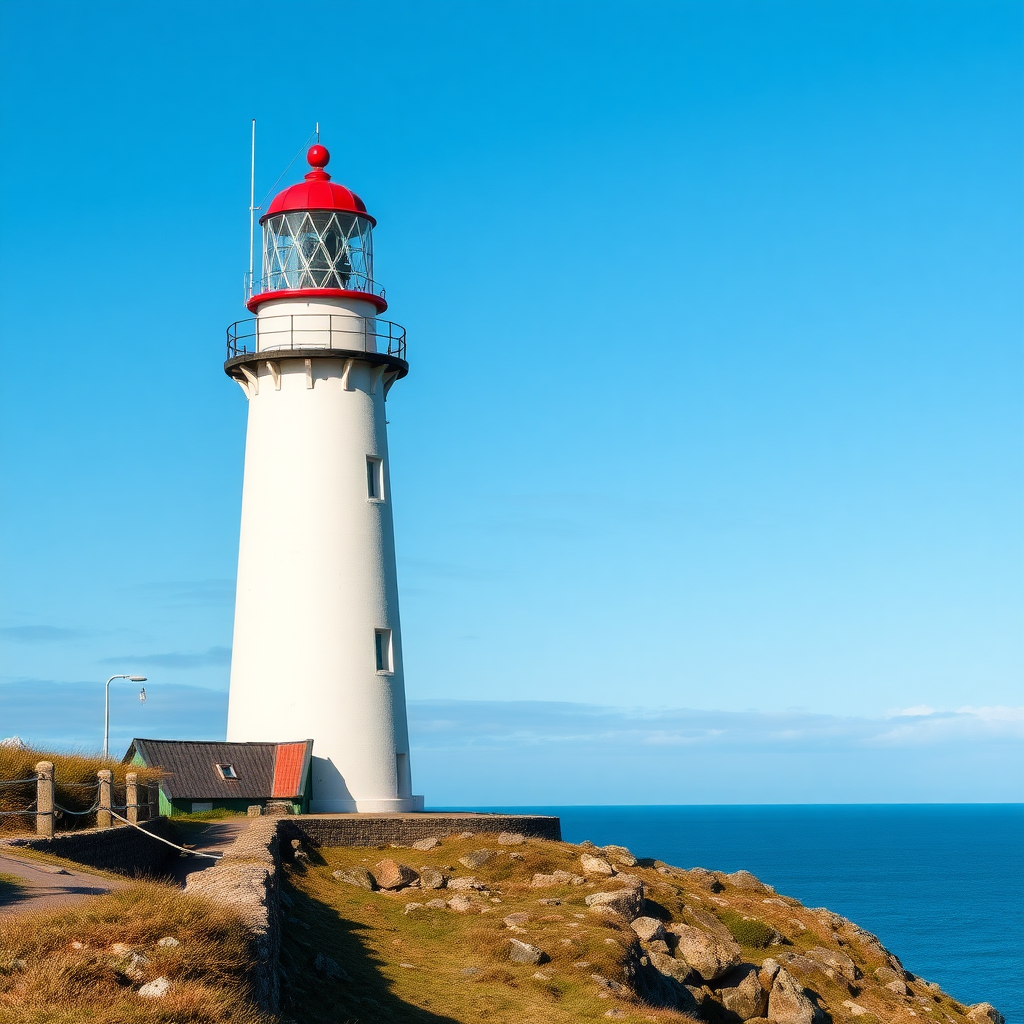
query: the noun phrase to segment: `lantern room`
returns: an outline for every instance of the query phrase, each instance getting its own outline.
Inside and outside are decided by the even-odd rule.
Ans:
[[[308,150],[307,159],[311,168],[303,181],[286,189],[277,195],[260,221],[263,231],[262,277],[253,283],[247,306],[253,312],[262,303],[281,298],[354,298],[369,301],[381,312],[387,308],[383,290],[373,279],[372,230],[376,222],[367,212],[363,202],[354,192],[332,181],[325,168],[331,156],[325,147],[315,144]]]

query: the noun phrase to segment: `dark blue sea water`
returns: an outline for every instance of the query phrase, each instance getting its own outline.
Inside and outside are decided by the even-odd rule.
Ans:
[[[934,982],[963,1003],[992,1002],[1012,1024],[1024,1024],[1024,805],[671,806],[486,808],[496,810],[559,815],[566,841],[626,844],[636,855],[661,859],[672,865],[730,871],[746,868],[781,892],[799,899],[807,906],[826,906],[878,935],[912,972]]]

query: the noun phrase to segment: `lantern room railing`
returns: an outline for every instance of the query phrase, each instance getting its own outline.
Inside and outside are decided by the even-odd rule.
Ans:
[[[236,322],[227,327],[227,360],[240,356],[300,349],[328,349],[384,354],[406,360],[406,332],[404,327],[389,321],[359,318],[347,315],[307,313],[257,317]]]
[[[339,274],[333,271],[323,270],[306,271],[295,269],[291,269],[254,277],[247,271],[244,276],[244,301],[248,302],[255,295],[262,295],[278,291],[317,289],[334,289],[345,291],[363,293],[384,299],[386,295],[385,288],[364,274],[353,271],[347,274]]]

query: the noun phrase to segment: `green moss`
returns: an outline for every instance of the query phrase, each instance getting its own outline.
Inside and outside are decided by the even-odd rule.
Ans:
[[[759,919],[745,918],[732,910],[721,913],[721,919],[735,939],[740,945],[748,948],[759,949],[767,948],[776,938],[776,931]]]

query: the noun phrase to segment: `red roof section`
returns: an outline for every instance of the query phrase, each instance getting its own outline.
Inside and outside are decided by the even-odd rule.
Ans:
[[[272,798],[292,798],[302,795],[302,776],[306,761],[307,743],[300,742],[277,744],[272,793]]]
[[[350,212],[364,217],[375,226],[376,220],[367,213],[365,205],[358,195],[347,188],[331,181],[331,176],[324,169],[331,157],[325,146],[315,145],[308,150],[307,158],[312,170],[305,175],[305,180],[289,187],[276,196],[265,214],[260,219],[261,224],[269,217],[285,212],[313,210],[334,210]]]

